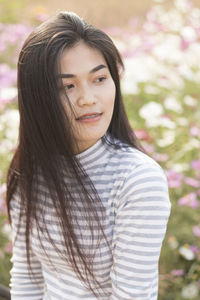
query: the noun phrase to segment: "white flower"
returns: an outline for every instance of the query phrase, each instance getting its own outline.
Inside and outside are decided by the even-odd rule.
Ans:
[[[170,88],[173,89],[178,90],[176,91],[181,90],[182,90],[185,84],[184,85],[184,81],[179,74],[174,73],[176,72],[172,72],[168,74],[169,79],[168,79],[170,84]]]
[[[139,110],[139,114],[142,118],[147,119],[151,119],[161,116],[163,113],[163,109],[162,105],[156,102],[152,101],[146,104]]]
[[[159,94],[160,91],[159,88],[151,85],[146,85],[145,88],[145,92],[148,94]]]
[[[161,118],[160,119],[160,126],[165,127],[171,129],[175,129],[176,127],[176,123],[172,121],[168,118],[167,117],[163,117]]]
[[[200,70],[198,71],[197,71],[195,75],[193,80],[195,80],[193,81],[199,84],[200,80]]]
[[[179,74],[183,76],[185,78],[192,81],[195,80],[196,75],[187,64],[181,64],[183,65],[179,65],[178,70]]]
[[[181,126],[188,126],[189,120],[187,118],[181,117],[176,119],[176,123]]]
[[[184,299],[189,299],[196,298],[198,295],[198,288],[196,284],[194,283],[192,283],[188,285],[183,288],[181,294]]]
[[[156,45],[152,51],[152,52],[158,59],[171,63],[181,63],[183,60],[183,53],[180,49],[180,37],[176,35],[172,34],[165,34],[167,35],[163,36],[163,41],[159,44]],[[173,56],[172,54],[173,52]]]
[[[174,129],[176,126],[176,124],[168,118],[160,116],[156,117],[152,117],[150,115],[148,119],[146,119],[146,126],[149,127],[157,127],[159,126],[171,129]]]
[[[18,136],[19,126],[19,114],[18,110],[14,109],[12,110],[8,110],[1,116],[0,117],[1,130],[5,130],[4,131],[5,138],[2,140],[0,150],[1,153],[5,153],[6,151],[10,151],[16,144]]]
[[[12,233],[11,226],[10,225],[6,223],[7,224],[4,224],[2,228],[2,232],[7,236],[8,236],[9,239],[12,240]]]
[[[16,127],[12,126],[10,126],[5,130],[5,134],[6,138],[10,139],[8,140],[16,141],[18,136],[18,124],[16,123],[17,124]]]
[[[173,170],[178,173],[180,173],[184,171],[191,169],[190,168],[189,164],[185,163],[179,163],[181,164],[176,163],[178,164],[173,164]]]
[[[149,119],[146,119],[146,120],[145,124],[146,122],[146,127],[153,127],[154,128],[160,126],[161,122],[161,118],[159,117],[152,117],[154,118],[149,117]]]
[[[190,13],[190,22],[192,27],[195,28],[199,26],[200,13],[200,9],[196,7],[193,7],[192,11]]]
[[[199,149],[200,147],[200,142],[199,140],[195,138],[191,138],[188,143],[185,143],[182,149],[183,153],[184,152],[190,151],[196,148],[197,149]]]
[[[187,260],[193,260],[195,257],[194,252],[193,254],[192,250],[184,246],[183,246],[179,248],[179,253]]]
[[[147,17],[146,17],[148,21],[150,21],[150,23],[156,21],[158,17],[159,16],[164,14],[164,10],[162,6],[160,5],[154,5],[147,13]],[[148,31],[148,27],[149,22],[148,22],[144,24],[148,25],[147,26],[147,28],[144,29]],[[163,2],[165,0],[158,0],[159,2]],[[155,0],[154,0],[155,2],[157,1]]]
[[[190,42],[192,42],[196,40],[197,38],[197,36],[195,31],[192,27],[188,26],[186,26],[182,28],[180,32],[180,33],[184,39]]]
[[[135,57],[124,59],[125,70],[124,77],[126,77],[126,78],[129,77],[136,81],[134,82],[146,82],[152,79],[152,74],[155,74],[155,70],[157,69],[157,63],[153,57],[143,54],[142,55]],[[125,78],[123,79],[126,80]]]
[[[188,95],[186,95],[183,100],[185,104],[189,106],[194,107],[198,104],[197,99],[192,97]]]
[[[171,96],[172,97],[167,97],[164,101],[164,105],[167,109],[172,110],[179,113],[182,113],[183,110],[182,107],[175,97]]]
[[[123,94],[133,94],[135,95],[139,93],[139,90],[138,85],[134,80],[129,77],[125,77],[125,75],[121,82],[121,87]]]
[[[185,64],[191,67],[199,67],[200,53],[200,46],[199,42],[192,42],[189,47],[185,52],[183,56],[183,60]]]
[[[159,147],[165,147],[172,144],[173,142],[174,144],[175,138],[175,132],[172,130],[165,130],[163,136],[163,138],[159,140],[157,140],[157,143]]]
[[[143,82],[147,83],[146,82],[156,78],[156,77],[158,66],[154,58],[145,54],[143,54],[138,56],[124,59],[125,72],[124,73],[122,79],[122,89],[123,93],[128,94],[137,94],[139,91],[138,87],[138,83]]]
[[[12,126],[11,123],[15,126],[17,125],[18,127],[19,121],[19,114],[18,110],[14,109],[6,110],[4,114],[0,117],[1,118],[1,122],[8,125],[8,126]]]
[[[175,8],[173,9],[172,7],[166,14],[166,10],[163,9],[163,13],[158,16],[163,25],[169,29],[171,31],[179,32],[183,26],[184,22],[184,19],[180,11],[179,11]]]
[[[121,40],[114,38],[113,37],[113,41],[115,45],[119,51],[120,52],[122,52],[126,50],[126,46],[125,45]]]
[[[16,145],[17,144],[12,141],[7,139],[3,139],[5,140],[1,141],[0,153],[2,154],[6,154],[16,146]]]
[[[187,12],[190,7],[188,0],[174,0],[174,4],[177,9],[183,12]]]
[[[171,83],[168,79],[164,78],[158,78],[157,81],[158,86],[163,87],[169,89],[171,88]]]
[[[11,87],[9,88],[2,88],[0,91],[0,98],[3,100],[8,100],[12,99],[17,96],[17,89],[15,88],[11,88]]]
[[[165,87],[171,90],[173,90],[172,89],[177,91],[182,90],[185,84],[183,79],[180,74],[171,67],[161,63],[157,64],[157,69],[154,77],[156,77],[155,79],[157,86]],[[162,78],[163,76],[164,74],[164,78]]]
[[[141,46],[142,41],[140,36],[139,34],[137,35],[130,36],[129,40],[128,41],[128,46],[129,46],[134,49],[135,49],[140,46]]]

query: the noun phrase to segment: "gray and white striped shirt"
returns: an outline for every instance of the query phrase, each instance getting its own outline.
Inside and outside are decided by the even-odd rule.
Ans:
[[[135,148],[121,146],[116,150],[101,139],[91,147],[77,156],[93,183],[106,209],[106,222],[105,233],[112,246],[112,253],[114,260],[114,264],[111,263],[111,258],[106,243],[102,243],[96,253],[94,261],[94,270],[97,277],[105,286],[105,290],[109,296],[98,299],[103,300],[156,300],[158,295],[158,263],[162,244],[165,234],[171,206],[169,199],[168,188],[166,177],[160,165],[151,158]],[[13,246],[13,254],[11,260],[13,264],[11,271],[11,290],[12,300],[60,300],[97,299],[83,284],[77,277],[73,270],[67,264],[55,251],[48,239],[44,236],[43,243],[45,250],[56,268],[52,268],[38,239],[36,228],[32,228],[31,247],[31,258],[33,273],[37,283],[30,280],[26,258],[25,243],[25,227],[23,222],[18,237]],[[49,225],[49,230],[51,237],[58,246],[62,247],[60,242],[61,236],[56,215],[49,199],[45,219]],[[19,200],[16,195],[11,202],[11,214],[13,230],[13,241],[16,234],[19,211]],[[80,215],[80,223],[84,232],[84,241],[86,247],[90,237],[90,233]]]

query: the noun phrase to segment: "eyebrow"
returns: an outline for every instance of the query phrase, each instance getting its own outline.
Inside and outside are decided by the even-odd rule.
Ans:
[[[107,65],[101,64],[97,66],[93,68],[93,69],[88,72],[90,73],[94,73],[104,68],[108,68],[105,66]],[[72,74],[60,74],[56,77],[61,78],[72,78],[77,76],[73,74]]]

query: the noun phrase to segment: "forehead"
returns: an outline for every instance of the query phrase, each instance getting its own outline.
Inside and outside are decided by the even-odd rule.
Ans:
[[[101,52],[94,48],[90,47],[86,44],[82,42],[81,42],[69,49],[65,49],[62,54],[61,56],[60,63],[61,73],[69,73],[76,74],[84,72],[88,72],[98,65],[103,64],[107,66],[106,62]]]

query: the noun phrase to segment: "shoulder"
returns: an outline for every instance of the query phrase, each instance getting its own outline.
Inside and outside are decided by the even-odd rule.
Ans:
[[[158,205],[164,207],[169,211],[171,206],[169,198],[168,184],[166,175],[163,169],[154,159],[150,157],[146,154],[135,148],[127,146],[122,145],[117,149],[112,151],[111,162],[116,160],[116,170],[121,176],[121,183],[118,195],[117,207],[125,206],[127,202],[131,202],[133,206],[134,205],[147,205],[147,203],[153,203],[154,206]]]
[[[110,157],[110,163],[115,163],[117,168],[120,170],[121,169],[125,171],[126,175],[124,174],[126,176],[133,173],[138,170],[140,169],[144,169],[144,172],[151,169],[157,170],[158,174],[159,172],[163,174],[164,174],[164,171],[160,165],[152,158],[138,149],[127,145],[115,139],[115,143],[116,147],[112,146],[109,147]]]

